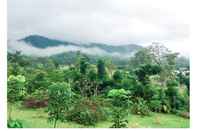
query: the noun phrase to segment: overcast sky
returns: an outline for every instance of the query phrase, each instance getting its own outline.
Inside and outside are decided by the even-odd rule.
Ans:
[[[100,42],[110,44],[133,44],[147,45],[153,42],[161,42],[172,50],[181,52],[185,55],[189,55],[189,27],[187,19],[188,13],[186,0],[135,0],[8,0],[8,39],[18,39],[33,34],[43,35],[51,38],[55,38],[69,41],[86,43],[87,42]]]

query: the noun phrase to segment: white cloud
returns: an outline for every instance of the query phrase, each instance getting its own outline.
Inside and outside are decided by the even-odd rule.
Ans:
[[[158,41],[163,43],[168,40],[175,47],[184,44],[180,41],[183,39],[187,39],[189,35],[189,30],[187,16],[189,15],[186,8],[187,0],[175,0],[136,0],[75,0],[8,0],[8,36],[10,39],[15,38],[20,38],[32,34],[39,34],[54,38],[76,42],[99,42],[111,44],[129,44],[134,43],[142,45],[154,41]]]
[[[50,47],[43,49],[37,48],[30,45],[24,42],[15,40],[10,40],[8,43],[8,51],[10,52],[21,51],[21,53],[26,55],[40,57],[50,56],[58,54],[72,51],[74,52],[79,51],[86,54],[98,56],[109,56],[125,58],[129,58],[134,52],[130,54],[126,54],[124,55],[117,52],[109,53],[101,49],[95,47],[91,48],[87,48],[74,46],[64,46]]]

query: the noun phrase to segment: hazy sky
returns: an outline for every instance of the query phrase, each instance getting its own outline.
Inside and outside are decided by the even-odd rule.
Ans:
[[[143,45],[147,45],[153,42],[160,42],[175,51],[179,51],[187,55],[189,54],[189,45],[188,41],[189,33],[189,28],[187,19],[188,13],[186,7],[187,5],[186,0],[135,0],[8,0],[8,39],[17,39],[32,34],[37,34],[59,39],[70,41],[86,43],[87,42],[100,42],[110,44],[131,44],[131,43]]]

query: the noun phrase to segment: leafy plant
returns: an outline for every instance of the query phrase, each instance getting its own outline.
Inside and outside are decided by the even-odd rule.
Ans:
[[[23,128],[23,125],[21,121],[17,120],[9,120],[7,124],[8,128]]]
[[[127,127],[128,121],[126,120],[125,119],[126,114],[128,114],[126,109],[128,108],[130,103],[129,98],[129,92],[123,89],[113,89],[108,92],[108,97],[111,98],[112,105],[114,106],[113,108],[112,117],[113,121],[112,119],[113,124],[112,127],[115,128]]]
[[[54,121],[54,128],[56,127],[57,121],[58,120],[64,121],[64,115],[66,111],[68,111],[69,108],[72,103],[71,100],[72,100],[73,92],[72,92],[70,87],[68,83],[62,82],[64,83],[57,82],[59,83],[53,83],[49,88],[49,98],[48,109],[49,121]]]
[[[162,108],[161,101],[159,100],[151,100],[149,104],[149,107],[152,111],[157,112],[161,112]]]
[[[25,85],[25,81],[26,81],[24,76],[20,75],[14,76],[15,75],[11,75],[10,77],[9,75],[8,82],[8,90],[7,88],[8,102],[10,103],[14,103],[20,100],[22,100],[22,99],[25,95],[26,93],[24,85]],[[8,111],[9,119],[10,120],[11,120],[12,106],[11,104],[9,107],[9,113]]]
[[[140,116],[145,116],[150,115],[150,110],[148,106],[146,101],[142,98],[137,98],[136,102],[133,103],[131,108],[131,112],[135,114],[142,115]]]
[[[126,113],[124,109],[123,108],[119,108],[115,107],[113,110],[112,117],[113,121],[112,119],[113,124],[112,124],[111,128],[126,128],[128,123],[128,120],[125,119]]]
[[[10,102],[14,102],[19,100],[24,96],[26,92],[25,91],[25,86],[24,88],[25,81],[26,81],[24,76],[20,75],[14,76],[15,75],[11,75],[10,77],[9,75],[8,82],[8,101]]]
[[[124,107],[122,106],[127,107],[128,107],[129,102],[129,98],[128,94],[129,96],[129,91],[127,91],[123,89],[113,89],[108,92],[108,97],[111,98],[112,104],[115,106],[120,107]]]
[[[87,125],[95,125],[98,121],[107,119],[106,118],[106,113],[104,109],[105,109],[103,103],[103,102],[94,99],[82,98],[82,99],[77,101],[74,105],[71,110],[69,110],[66,114],[66,119],[72,121],[74,121],[80,124]]]

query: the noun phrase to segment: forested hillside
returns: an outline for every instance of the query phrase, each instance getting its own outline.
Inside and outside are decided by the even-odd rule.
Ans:
[[[116,52],[119,53],[129,53],[139,49],[143,47],[140,46],[135,44],[125,45],[119,45],[115,46],[107,44],[99,43],[77,43],[65,41],[53,39],[48,38],[44,36],[36,35],[32,35],[28,36],[19,40],[19,41],[23,41],[30,45],[34,47],[41,48],[45,48],[59,46],[71,46],[87,48],[98,48],[110,53]]]
[[[110,57],[91,57],[80,52],[65,53],[59,57],[55,56],[43,57],[27,56],[19,52],[13,53],[8,53],[8,87],[7,91],[8,99],[8,127],[40,127],[40,123],[44,123],[42,126],[46,128],[51,127],[100,127],[111,128],[142,127],[189,127],[189,68],[189,60],[186,58],[180,58],[178,53],[171,52],[165,47],[160,44],[156,43],[146,48],[141,48],[132,56],[128,59],[123,61],[114,60]],[[53,44],[47,45],[41,45],[30,38],[23,39],[41,48],[49,46],[53,46]],[[108,51],[112,51],[112,47],[94,44],[88,46],[97,46]],[[124,52],[127,48],[123,49],[113,47],[115,51],[121,50]],[[59,44],[65,44],[65,42],[59,42]],[[41,37],[41,42],[44,42]]]

